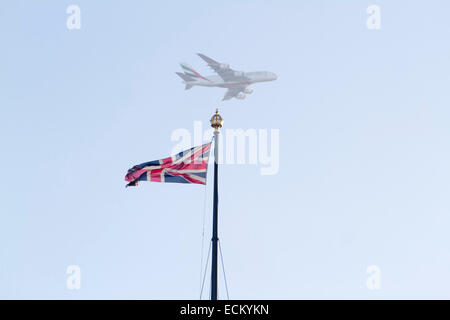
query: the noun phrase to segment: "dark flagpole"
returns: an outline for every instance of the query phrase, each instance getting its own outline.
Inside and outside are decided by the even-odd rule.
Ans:
[[[214,183],[213,206],[213,215],[212,244],[212,257],[211,280],[211,300],[217,300],[218,286],[217,287],[218,274],[217,270],[218,262],[218,144],[219,130],[222,126],[223,120],[219,114],[217,108],[215,115],[210,119],[211,125],[215,130],[214,133]]]

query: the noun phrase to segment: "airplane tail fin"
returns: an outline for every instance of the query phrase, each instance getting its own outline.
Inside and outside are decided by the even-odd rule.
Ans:
[[[203,80],[209,81],[209,80],[201,75],[192,68],[186,64],[184,63],[182,63],[180,64],[184,72],[185,73],[183,74],[195,79],[194,80],[204,79]]]

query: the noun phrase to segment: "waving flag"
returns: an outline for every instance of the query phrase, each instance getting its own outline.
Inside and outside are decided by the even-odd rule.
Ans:
[[[166,182],[169,183],[183,183],[206,184],[206,179],[208,160],[211,143],[210,143],[195,147],[168,158],[148,162],[135,166],[128,170],[125,179],[128,183],[125,187],[133,186],[137,186],[140,181]]]

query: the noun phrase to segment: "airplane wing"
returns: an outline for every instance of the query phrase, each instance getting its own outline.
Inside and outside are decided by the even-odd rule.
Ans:
[[[249,77],[248,79],[243,72],[237,71],[234,70],[229,67],[229,65],[220,63],[200,53],[197,54],[200,56],[206,63],[207,61],[208,66],[212,68],[223,80],[227,82],[234,81],[249,81]]]
[[[235,87],[237,88],[232,88],[228,89],[223,98],[223,100],[228,100],[234,98],[232,97],[237,97],[241,92],[245,90],[245,87]],[[239,98],[242,99],[244,98]],[[245,98],[245,95],[244,96]]]

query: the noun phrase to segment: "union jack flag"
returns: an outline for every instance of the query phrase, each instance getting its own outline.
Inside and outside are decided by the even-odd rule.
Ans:
[[[125,187],[133,186],[137,186],[140,181],[166,182],[169,183],[183,183],[206,184],[206,180],[207,168],[211,143],[208,143],[203,145],[191,148],[173,156],[159,160],[151,161],[137,165],[128,170],[128,172],[125,177],[125,181],[129,182]]]

